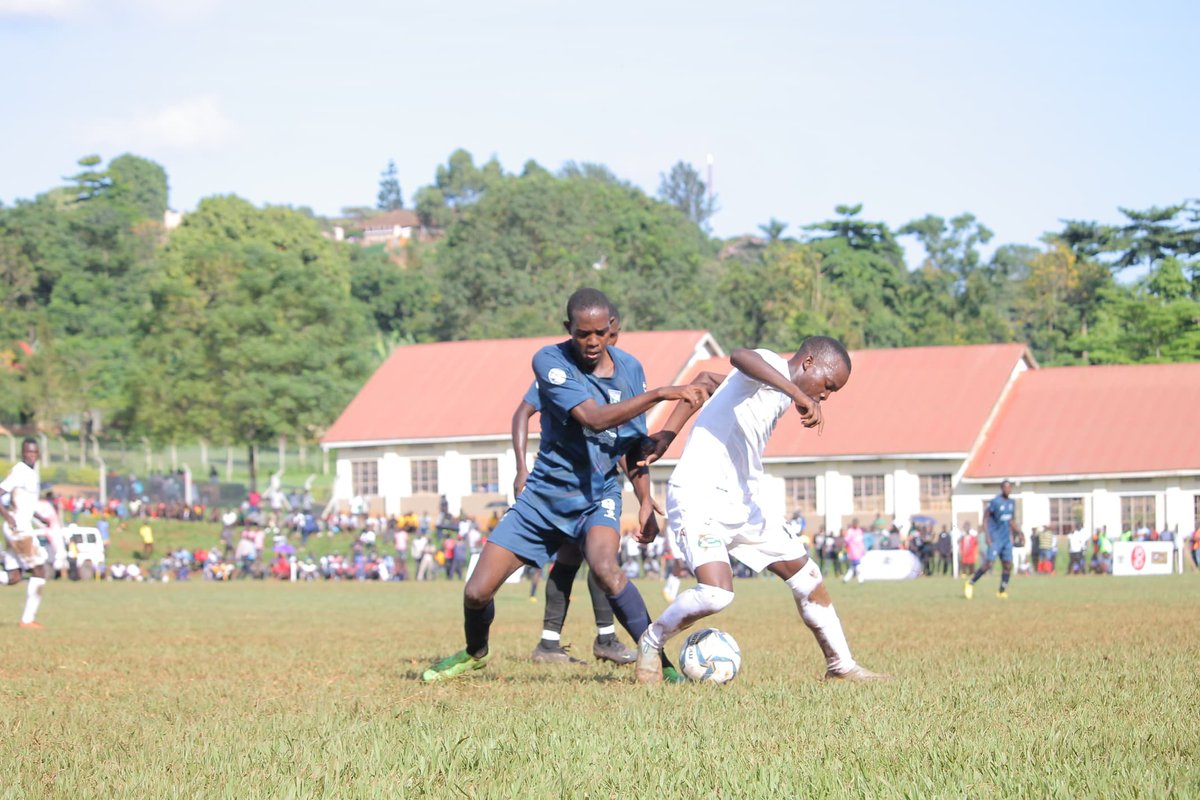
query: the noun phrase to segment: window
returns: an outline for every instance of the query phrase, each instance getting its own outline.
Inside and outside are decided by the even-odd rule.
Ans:
[[[351,460],[352,480],[352,495],[366,497],[379,495],[378,484],[378,460]]]
[[[866,475],[864,476],[853,476],[854,510],[859,513],[883,513],[885,504],[884,475]]]
[[[786,511],[789,517],[798,511],[807,516],[816,514],[817,507],[816,502],[816,477],[785,477]]]
[[[949,511],[951,507],[951,475],[947,474],[919,475],[920,497],[920,509],[927,512],[932,511]]]
[[[470,461],[471,475],[471,492],[475,494],[494,493],[499,492],[498,471],[498,458],[475,458]]]
[[[1137,527],[1144,526],[1151,529],[1156,529],[1156,497],[1152,495],[1134,495],[1121,497],[1121,531],[1136,531]]]
[[[412,494],[438,494],[438,464],[436,459],[413,459],[411,463]]]
[[[1049,511],[1050,521],[1048,526],[1055,535],[1064,536],[1072,533],[1083,525],[1083,497],[1068,497],[1066,498],[1049,498],[1050,507]]]
[[[653,499],[658,501],[665,510],[667,490],[667,481],[663,480],[651,480],[651,495]]]

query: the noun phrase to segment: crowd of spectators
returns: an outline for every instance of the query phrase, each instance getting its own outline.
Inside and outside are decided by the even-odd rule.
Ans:
[[[362,506],[324,513],[315,510],[310,493],[292,492],[280,503],[251,491],[237,508],[223,510],[166,498],[155,502],[137,494],[143,484],[133,475],[110,484],[122,489],[103,507],[91,497],[53,498],[64,524],[91,516],[107,544],[110,522],[137,524],[143,546],[139,558],[110,564],[101,574],[111,580],[202,580],[273,579],[293,581],[328,580],[464,580],[471,555],[479,552],[500,515],[496,510],[482,523],[465,515],[436,514],[372,515]],[[973,571],[987,555],[986,533],[969,524],[937,525],[931,517],[914,517],[910,522],[878,516],[864,527],[857,518],[840,530],[811,532],[799,513],[787,523],[789,532],[803,540],[825,574],[850,580],[867,551],[907,549],[919,561],[923,576],[950,575],[957,554],[960,573]],[[1139,521],[1114,537],[1101,528],[1089,534],[1081,528],[1060,536],[1043,527],[1014,539],[1014,567],[1019,574],[1044,574],[1057,572],[1060,545],[1066,545],[1068,574],[1110,574],[1114,541],[1176,541],[1200,570],[1200,530],[1180,537],[1178,531],[1153,529]],[[151,523],[156,519],[220,522],[220,537],[210,547],[174,550],[156,557]],[[671,553],[663,537],[648,545],[639,544],[631,532],[625,532],[619,553],[620,564],[630,577],[671,575]],[[332,537],[342,544],[341,551],[312,556],[308,550],[312,537]],[[735,562],[735,575],[746,578],[753,573]],[[169,477],[156,479],[161,484],[172,485]]]

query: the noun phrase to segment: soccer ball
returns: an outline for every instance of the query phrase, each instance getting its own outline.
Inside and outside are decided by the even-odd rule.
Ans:
[[[683,674],[691,680],[721,684],[731,681],[738,673],[741,661],[740,650],[735,640],[729,633],[713,628],[707,628],[693,633],[687,637],[680,654],[680,667]]]

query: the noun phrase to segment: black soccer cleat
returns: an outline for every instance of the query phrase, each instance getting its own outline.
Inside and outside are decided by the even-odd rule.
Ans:
[[[596,659],[608,661],[620,665],[627,665],[635,662],[637,658],[637,652],[626,647],[614,636],[604,643],[598,636],[593,642],[593,654]]]
[[[536,664],[560,664],[585,665],[586,662],[571,655],[564,646],[558,645],[551,647],[545,647],[541,641],[533,650],[531,657],[531,661]]]

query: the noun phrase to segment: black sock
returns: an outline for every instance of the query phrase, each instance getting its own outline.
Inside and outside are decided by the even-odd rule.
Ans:
[[[561,633],[569,607],[571,589],[580,565],[568,565],[555,563],[547,577],[545,590],[546,604],[543,620],[543,631]],[[542,638],[541,643],[543,647],[554,648],[560,646],[560,641]]]
[[[595,576],[594,572],[589,567],[587,581],[593,609],[596,626],[598,630],[612,628],[614,624],[613,608],[606,595]],[[597,635],[601,643],[610,643],[615,637],[615,633],[611,632]]]
[[[975,571],[975,572],[969,582],[973,584],[976,582],[985,574],[986,568],[982,567]]]
[[[464,628],[466,640],[466,650],[469,655],[477,658],[486,655],[488,651],[489,630],[495,616],[495,607],[493,601],[489,601],[483,608],[474,608],[464,605]]]
[[[1001,592],[1005,592],[1010,578],[1010,572],[1003,572],[1001,578],[999,590]]]

